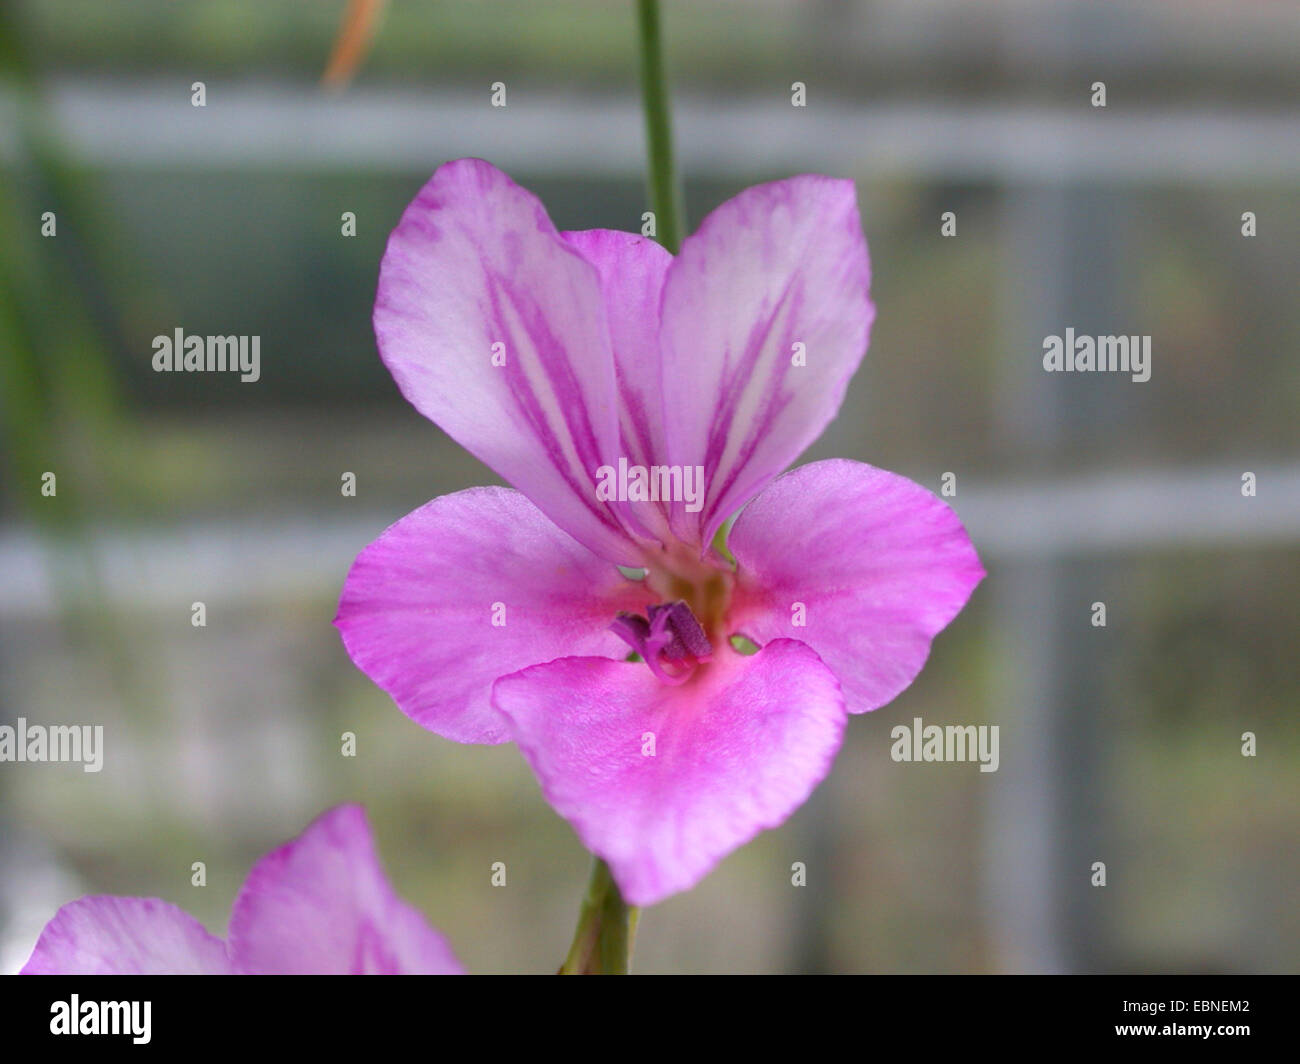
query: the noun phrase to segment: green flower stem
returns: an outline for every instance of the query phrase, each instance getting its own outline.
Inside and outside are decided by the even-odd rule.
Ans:
[[[681,189],[674,167],[670,112],[661,37],[658,0],[637,0],[640,47],[640,73],[642,100],[646,123],[650,201],[655,217],[657,239],[670,253],[677,254],[683,236],[684,219],[681,207]]]
[[[658,0],[637,0],[641,91],[646,123],[649,192],[657,239],[670,253],[677,254],[683,235],[683,217],[680,188],[673,160],[671,124],[661,36]],[[559,974],[627,974],[640,910],[625,903],[605,861],[596,858],[572,944]]]
[[[628,974],[639,910],[626,904],[604,860],[596,859],[583,903],[573,942],[559,974]]]

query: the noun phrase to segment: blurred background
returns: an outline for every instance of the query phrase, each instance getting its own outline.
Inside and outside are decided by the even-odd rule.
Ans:
[[[664,9],[679,153],[691,223],[750,183],[814,170],[857,180],[880,311],[871,350],[837,420],[806,457],[847,456],[898,471],[938,491],[945,474],[990,573],[913,686],[888,707],[852,720],[832,776],[792,819],[727,859],[701,886],[644,914],[634,967],[641,972],[1294,972],[1300,959],[1300,625],[1300,308],[1296,249],[1300,244],[1300,7],[1292,3],[888,0],[698,2]],[[461,747],[422,731],[351,665],[330,623],[349,562],[385,526],[434,496],[495,479],[404,403],[377,357],[369,323],[378,263],[389,228],[438,163],[465,155],[485,156],[542,197],[560,228],[638,228],[646,204],[632,4],[393,0],[351,85],[320,87],[347,4],[282,0],[0,0],[0,476],[0,722],[103,724],[105,766],[0,763],[0,966],[14,972],[59,904],[88,892],[161,896],[195,913],[218,935],[249,864],[334,802],[365,802],[390,876],[477,972],[554,971],[568,947],[590,860],[512,747]],[[1042,372],[1043,336],[1076,331],[1153,336],[1152,379]],[[1001,726],[1001,768],[892,762],[890,728],[913,721]],[[151,371],[152,337],[186,333],[261,335],[262,380]],[[791,862],[807,863],[808,886],[791,887]],[[507,887],[489,886],[494,861],[507,863]],[[357,734],[357,756],[340,756],[342,732]],[[192,862],[206,862],[207,886],[191,886]],[[193,602],[206,603],[207,627],[191,626]],[[791,106],[792,83],[806,84],[807,107]],[[57,472],[57,496],[41,495],[44,472]],[[505,83],[507,107],[490,106],[493,83]]]

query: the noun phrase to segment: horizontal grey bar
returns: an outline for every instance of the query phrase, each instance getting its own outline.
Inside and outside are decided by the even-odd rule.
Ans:
[[[493,108],[487,83],[480,94],[362,89],[336,94],[299,84],[207,81],[207,107],[192,107],[188,80],[141,82],[59,81],[49,94],[59,129],[77,158],[109,167],[336,169],[427,172],[448,158],[477,155],[526,175],[583,175],[639,178],[643,169],[642,116],[634,97],[579,97],[507,87],[507,107]],[[1076,106],[902,104],[868,105],[810,96],[807,108],[793,108],[784,86],[768,99],[684,96],[677,100],[675,119],[683,172],[695,176],[779,175],[810,171],[869,177],[913,174],[931,178],[1004,182],[1109,181],[1282,181],[1300,175],[1300,118],[1294,113],[1207,109],[1127,110],[1118,91],[1105,109],[1093,109],[1082,86]],[[0,95],[0,157],[13,159],[16,146],[14,97]]]
[[[1236,549],[1300,543],[1300,467],[1256,467],[1258,496],[1241,496],[1241,469],[1226,467],[1190,470],[1152,470],[1063,481],[982,484],[961,480],[952,503],[967,525],[982,556],[1010,560],[1050,555],[1141,553],[1186,548]],[[275,522],[256,516],[221,522],[204,521],[162,530],[96,530],[88,548],[111,601],[121,606],[188,609],[191,601],[238,603],[336,591],[356,554],[402,513],[369,511],[344,519],[311,514]],[[34,531],[12,529],[0,535],[0,616],[49,615],[56,606],[47,550]]]

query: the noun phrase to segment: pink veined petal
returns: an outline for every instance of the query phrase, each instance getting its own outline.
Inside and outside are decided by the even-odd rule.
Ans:
[[[682,687],[661,684],[645,666],[590,658],[566,658],[501,678],[494,687],[494,702],[512,721],[515,737],[551,805],[572,824],[584,844],[607,862],[626,900],[645,906],[697,884],[718,861],[764,829],[783,823],[826,775],[840,744],[846,717],[837,680],[810,649],[795,640],[776,640],[748,658],[726,648]]]
[[[643,585],[625,579],[614,565],[599,558],[558,528],[522,494],[502,487],[474,488],[435,499],[392,526],[359,554],[345,582],[335,623],[354,662],[393,697],[402,711],[426,728],[456,742],[495,743],[509,741],[507,726],[490,703],[491,686],[497,676],[573,653],[625,657],[627,647],[607,628],[619,610],[640,611],[648,601]]]
[[[809,175],[752,187],[717,208],[685,242],[669,270],[664,289],[661,339],[667,436],[673,463],[703,466],[707,488],[703,508],[692,515],[681,505],[674,507],[674,526],[683,540],[706,548],[719,525],[784,469],[822,432],[839,408],[846,386],[866,350],[875,310],[868,293],[870,280],[868,254],[851,181]]]
[[[740,631],[761,644],[780,637],[795,637],[809,644],[841,681],[850,713],[866,712],[888,703],[911,683],[925,663],[933,638],[958,614],[985,573],[965,530],[953,510],[929,491],[903,477],[851,460],[831,460],[807,464],[780,477],[743,510],[730,532],[729,545],[738,562],[738,580],[729,617],[732,632]]]
[[[663,398],[660,375],[659,320],[663,284],[673,256],[656,241],[622,231],[599,229],[562,233],[565,240],[599,271],[615,364],[620,426],[620,454],[631,465],[649,467],[668,463],[664,432]],[[668,533],[668,509],[666,501],[628,502],[625,508],[640,535],[664,540]]]
[[[199,921],[173,904],[155,898],[90,896],[63,905],[43,930],[22,974],[108,975],[217,975],[234,973],[224,942],[208,933]]]
[[[229,947],[232,960],[241,971],[252,974],[462,974],[462,968],[442,935],[428,924],[420,913],[397,896],[382,871],[363,808],[344,804],[321,815],[299,837],[267,855],[255,864],[235,901],[229,929]]]
[[[597,270],[561,238],[538,199],[483,160],[463,159],[441,166],[412,202],[391,235],[382,261],[373,322],[380,353],[406,399],[450,436],[523,492],[562,528],[597,553],[616,563],[635,565],[637,552],[613,511],[595,498],[596,469],[618,459],[619,433],[614,366]]]

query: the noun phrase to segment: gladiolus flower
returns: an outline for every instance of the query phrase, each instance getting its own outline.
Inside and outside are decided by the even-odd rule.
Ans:
[[[867,251],[851,182],[807,175],[750,188],[712,212],[675,257],[650,239],[617,231],[558,232],[537,199],[483,160],[460,160],[441,167],[404,213],[383,258],[374,316],[380,354],[409,402],[518,489],[476,488],[435,499],[392,526],[360,554],[346,580],[336,622],[351,658],[422,726],[456,742],[517,742],[550,802],[610,868],[626,900],[643,906],[694,885],[727,853],[790,816],[828,772],[849,714],[873,710],[897,696],[921,670],[934,636],[959,612],[984,572],[963,527],[946,503],[902,477],[850,460],[819,461],[780,475],[832,420],[868,342],[872,319]],[[726,557],[712,546],[717,532],[738,511]],[[760,649],[742,654],[737,636]]]
[[[62,906],[43,930],[22,974],[128,975],[144,974],[460,974],[463,970],[445,940],[416,910],[397,897],[381,869],[363,808],[346,804],[324,813],[297,838],[257,861],[235,899],[226,942],[208,933],[199,921],[175,905],[156,898],[89,896]]]

